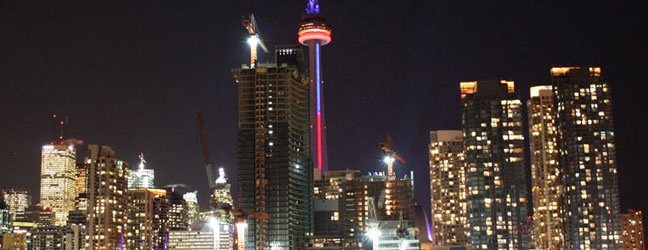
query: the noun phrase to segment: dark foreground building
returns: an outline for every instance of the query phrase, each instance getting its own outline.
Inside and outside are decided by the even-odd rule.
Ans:
[[[276,48],[277,62],[270,64],[259,64],[254,68],[245,67],[231,70],[238,86],[238,181],[241,197],[239,203],[241,209],[249,210],[269,214],[269,220],[249,218],[246,249],[268,249],[274,247],[281,249],[303,249],[307,236],[312,233],[312,178],[313,172],[309,157],[309,91],[308,80],[303,71],[303,66],[294,63],[303,61],[301,48],[295,46],[281,46]]]
[[[528,249],[527,216],[527,201],[526,178],[524,162],[524,146],[522,104],[519,95],[515,93],[514,82],[506,80],[486,80],[488,81],[460,82],[462,106],[462,115],[467,196],[468,240],[474,249]]]

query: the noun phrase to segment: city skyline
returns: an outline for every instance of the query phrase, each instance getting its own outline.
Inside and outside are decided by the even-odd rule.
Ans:
[[[113,147],[124,160],[134,165],[136,152],[145,151],[160,184],[192,183],[192,189],[198,189],[202,205],[207,191],[192,113],[197,108],[206,114],[206,128],[214,144],[217,167],[222,164],[236,181],[236,104],[234,99],[236,88],[227,70],[247,61],[247,49],[238,16],[251,10],[257,14],[268,45],[295,44],[294,28],[304,7],[301,1],[283,10],[263,11],[267,3],[249,3],[230,6],[233,11],[220,19],[210,19],[215,6],[200,10],[188,7],[187,12],[199,12],[198,17],[190,19],[185,12],[173,13],[171,3],[154,6],[155,12],[143,18],[131,14],[115,24],[117,31],[89,15],[100,10],[87,5],[32,13],[36,17],[55,16],[81,9],[82,13],[47,24],[40,19],[26,21],[13,15],[8,17],[26,30],[34,25],[45,26],[44,30],[73,30],[55,35],[38,31],[21,34],[4,24],[0,28],[15,32],[2,44],[15,49],[6,53],[10,59],[0,65],[14,70],[0,79],[14,91],[3,104],[9,128],[0,135],[16,144],[2,144],[0,159],[9,171],[0,180],[5,187],[26,188],[37,198],[38,154],[32,153],[49,140],[51,128],[46,119],[53,113],[70,116],[70,136]],[[390,11],[384,10],[385,3],[361,7],[351,3],[327,2],[326,14],[334,26],[337,40],[326,48],[323,69],[326,75],[328,140],[331,170],[360,169],[364,172],[386,170],[380,159],[382,154],[375,145],[387,132],[395,136],[399,151],[409,163],[396,166],[399,175],[415,170],[418,201],[429,208],[427,149],[429,130],[461,128],[458,81],[492,78],[504,74],[515,80],[523,102],[527,101],[529,85],[550,84],[548,69],[552,66],[601,66],[606,80],[612,87],[616,123],[621,207],[646,210],[648,204],[632,197],[647,186],[632,174],[646,148],[634,143],[647,137],[640,133],[646,122],[637,119],[629,112],[645,94],[646,73],[637,70],[647,65],[638,46],[646,37],[629,33],[640,24],[630,7],[593,6],[595,12],[621,20],[585,21],[559,14],[552,14],[569,25],[556,31],[540,30],[546,36],[575,32],[553,42],[546,39],[534,43],[531,31],[522,31],[523,25],[507,23],[519,15],[483,23],[487,30],[497,34],[486,36],[502,45],[486,43],[471,49],[464,39],[486,33],[469,27],[475,20],[462,21],[436,10],[404,4]],[[422,27],[431,35],[412,40],[391,38],[370,39],[375,28],[361,18],[377,19],[381,14],[396,19],[406,16],[400,12],[432,13],[434,23]],[[552,7],[520,4],[524,6],[502,6],[511,11],[520,7],[544,9],[530,12],[532,16],[524,19],[530,27],[542,27],[539,15]],[[505,11],[488,14],[472,9],[498,7],[477,3],[473,6],[440,4],[456,15],[462,7],[485,18]],[[197,24],[197,30],[180,32],[185,36],[200,41],[174,52],[169,49],[184,42],[185,38],[169,38],[173,33]],[[598,36],[577,30],[590,22],[613,37],[630,37],[621,41],[612,38],[592,39]],[[382,20],[376,20],[388,31],[412,38],[411,29]],[[502,55],[502,61],[488,65],[467,61],[486,58]],[[123,11],[117,6],[108,6],[105,15],[115,18]],[[19,39],[40,38],[45,42],[18,46]],[[157,22],[168,25],[166,29],[158,26],[148,33],[134,34]],[[528,44],[508,42],[505,35],[515,33]],[[62,95],[58,103],[44,105],[49,93]],[[107,101],[124,93],[124,103],[106,105]],[[88,38],[95,28],[110,35],[99,38]],[[31,45],[41,48],[44,58],[30,53]],[[93,114],[93,110],[107,106],[107,114]],[[118,124],[106,119],[118,117],[129,122]],[[261,62],[270,61],[272,53],[260,55]],[[202,33],[219,31],[208,25],[219,27],[224,30],[220,35]],[[371,65],[362,65],[367,56],[377,61]],[[440,66],[449,61],[459,69],[446,71],[450,66]],[[77,18],[94,21],[86,25],[75,22]],[[357,13],[347,11],[361,8],[376,10]],[[215,43],[224,33],[229,35],[224,43]],[[423,21],[424,17],[407,15],[413,21]],[[391,65],[398,59],[406,60],[406,65]],[[101,122],[108,132],[96,133]],[[118,64],[130,58],[136,59],[134,63]],[[95,51],[95,55],[86,60],[82,56]],[[179,175],[178,166],[186,170],[186,175]],[[226,55],[224,62],[217,62],[221,53]],[[100,85],[115,86],[102,91]],[[451,37],[460,42],[450,46]],[[443,25],[453,25],[454,29],[443,29]],[[420,49],[415,52],[400,45]],[[393,66],[393,73],[382,71]],[[151,48],[142,48],[149,43],[156,45]],[[77,159],[85,157],[83,148]],[[111,38],[120,42],[114,44],[108,42]],[[126,27],[130,21],[138,25]],[[29,92],[31,86],[41,87]],[[158,60],[165,61],[140,66]],[[503,31],[496,28],[504,24]],[[28,69],[35,69],[33,76]]]

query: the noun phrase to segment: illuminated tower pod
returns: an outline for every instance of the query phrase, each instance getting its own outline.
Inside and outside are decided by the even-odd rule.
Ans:
[[[42,148],[41,162],[40,205],[43,207],[51,208],[55,216],[54,224],[58,226],[62,226],[66,224],[67,216],[69,212],[75,209],[75,199],[77,195],[76,190],[76,152],[73,145],[58,144],[44,145]]]
[[[553,67],[551,71],[552,85],[556,109],[556,120],[558,135],[559,164],[565,187],[563,197],[564,210],[563,217],[563,227],[565,238],[565,249],[621,249],[621,234],[618,182],[613,119],[612,98],[609,86],[601,77],[601,67]]]
[[[526,176],[524,164],[524,146],[522,104],[519,96],[515,91],[514,82],[506,80],[485,80],[487,81],[460,82],[464,147],[464,162],[466,178],[468,221],[469,225],[468,234],[469,243],[476,249],[528,249],[526,190]]]
[[[301,44],[309,47],[309,66],[310,88],[310,107],[311,149],[312,147],[311,156],[316,168],[323,171],[328,170],[328,162],[326,144],[326,130],[324,115],[324,104],[321,74],[320,53],[320,47],[331,42],[331,29],[326,18],[319,14],[320,10],[317,0],[309,0],[306,11],[299,26],[298,36],[298,40]]]
[[[530,87],[530,98],[527,103],[529,127],[533,202],[536,246],[540,249],[563,249],[563,243],[560,201],[563,187],[558,163],[559,159],[559,154],[557,146],[557,133],[552,88],[550,85]]]
[[[463,164],[463,136],[461,130],[440,130],[430,132],[429,159],[430,173],[431,209],[434,238],[433,239],[436,246],[467,245],[467,240],[466,232],[467,226],[467,220],[466,216],[467,208],[466,199],[465,172]]]

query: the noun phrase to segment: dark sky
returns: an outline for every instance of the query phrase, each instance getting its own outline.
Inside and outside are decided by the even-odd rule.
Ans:
[[[275,1],[130,1],[81,2],[51,1],[2,1],[0,5],[0,179],[0,186],[30,189],[38,201],[40,146],[47,142],[52,130],[50,117],[53,112],[70,118],[69,135],[91,144],[111,145],[121,159],[136,163],[138,152],[144,152],[150,167],[156,169],[156,184],[184,183],[201,192],[200,198],[207,198],[207,186],[200,150],[196,143],[197,131],[194,110],[202,110],[216,163],[225,167],[233,180],[236,172],[236,88],[230,69],[249,61],[249,52],[241,19],[243,13],[255,12],[267,46],[295,43],[297,25],[307,0]],[[599,65],[612,88],[615,116],[622,208],[648,209],[645,155],[647,151],[646,94],[648,90],[648,19],[646,1],[518,1],[338,1],[321,0],[322,10],[333,26],[333,42],[322,49],[331,169],[360,169],[364,172],[384,169],[377,144],[388,133],[393,135],[395,149],[408,161],[407,165],[396,165],[399,175],[415,170],[417,200],[429,208],[428,145],[430,129],[460,129],[459,81],[507,77],[512,78],[525,101],[529,85],[549,82],[549,67],[567,65]],[[272,54],[261,53],[260,61],[272,60]],[[79,155],[86,156],[83,146]]]

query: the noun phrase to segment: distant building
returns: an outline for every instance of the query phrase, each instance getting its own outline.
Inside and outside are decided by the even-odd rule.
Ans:
[[[548,85],[530,87],[530,98],[527,103],[529,127],[532,186],[534,218],[533,218],[535,234],[534,236],[536,245],[539,249],[563,249],[562,211],[560,205],[564,187],[561,179],[559,166],[558,133],[556,126],[556,107],[554,103],[552,86]]]
[[[189,227],[188,205],[186,201],[185,201],[181,192],[172,187],[170,188],[166,188],[166,196],[168,204],[168,219],[167,224],[169,231],[183,230],[187,230]]]
[[[436,246],[467,245],[467,225],[466,180],[464,166],[464,155],[463,136],[461,130],[440,130],[430,132],[429,158],[430,170],[431,207],[432,223],[434,235],[433,240]]]
[[[622,249],[627,250],[641,250],[645,249],[644,236],[643,217],[641,211],[628,210],[628,212],[620,215],[622,235],[623,247]]]
[[[3,234],[12,232],[11,225],[12,227],[12,216],[11,216],[9,207],[5,201],[1,190],[0,191],[0,236],[4,235]]]
[[[128,164],[116,158],[115,153],[110,147],[98,145],[88,145],[88,155],[85,162],[89,171],[89,203],[88,222],[89,250],[98,249],[116,249],[125,247],[125,241],[127,230],[127,211],[128,201],[127,186]]]
[[[169,230],[167,225],[169,205],[166,198],[166,190],[160,189],[142,189],[132,189],[128,190],[129,202],[128,210],[127,237],[127,248],[133,250],[156,249],[165,249]]]
[[[128,189],[147,188],[154,188],[154,169],[145,169],[146,160],[145,160],[142,152],[138,155],[140,162],[137,169],[129,171],[128,180]]]
[[[40,205],[43,207],[51,208],[55,216],[55,225],[61,226],[65,225],[68,213],[75,209],[75,198],[77,197],[76,188],[76,153],[74,145],[56,144],[49,144],[42,147],[41,163],[40,194]]]
[[[231,70],[238,88],[238,183],[241,192],[240,209],[269,214],[269,220],[248,218],[247,249],[263,249],[275,247],[289,249],[302,249],[307,241],[306,236],[312,234],[312,183],[313,169],[311,165],[309,148],[309,86],[308,77],[302,73],[303,66],[290,63],[303,61],[303,54],[294,49],[277,59],[283,64],[259,64],[252,68],[245,67]],[[298,57],[294,61],[287,57]],[[276,50],[285,49],[278,46]]]
[[[309,239],[308,249],[366,249],[367,233],[370,229],[369,221],[375,219],[379,224],[388,221],[402,221],[408,225],[414,226],[414,217],[413,180],[407,177],[399,180],[389,180],[387,176],[378,174],[366,176],[359,176],[357,170],[344,170],[340,171],[326,171],[323,176],[316,177],[314,189],[314,234]],[[415,238],[419,236],[414,233],[410,237]],[[371,217],[375,214],[375,218]]]
[[[515,89],[514,81],[502,80],[460,82],[464,147],[464,161],[465,167],[468,210],[467,216],[469,225],[468,239],[473,249],[528,249],[527,218],[527,204],[526,175],[524,159],[524,145],[522,103]]]
[[[169,241],[168,250],[175,250],[194,249],[199,250],[228,250],[233,248],[233,234],[234,230],[232,225],[212,224],[213,225],[205,224],[204,229],[200,230],[171,231],[169,235]]]
[[[75,183],[77,195],[75,199],[75,206],[76,210],[88,211],[88,169],[85,163],[77,163],[76,170],[76,175]]]
[[[556,111],[556,127],[558,131],[558,141],[557,148],[560,153],[559,163],[565,186],[563,196],[564,211],[562,217],[566,249],[621,249],[621,234],[618,180],[613,120],[612,97],[610,87],[601,77],[601,67],[555,67],[550,70]]]
[[[197,191],[193,191],[195,192],[188,192],[183,195],[183,199],[187,202],[187,206],[188,210],[187,209],[188,219],[188,223],[190,226],[199,219],[200,219],[200,206],[198,202],[197,195]]]
[[[62,250],[73,249],[72,247],[75,243],[72,238],[67,236],[72,234],[70,228],[63,226],[62,227],[56,226],[50,226],[48,227],[37,227],[29,231],[26,236],[27,240],[26,241],[27,249],[52,250]]]
[[[37,205],[33,205],[24,210],[26,211],[18,212],[17,211],[15,219],[13,222],[13,233],[25,233],[33,228],[38,227],[48,227],[54,225],[54,214],[50,208],[43,208]]]
[[[11,250],[20,250],[27,249],[26,238],[26,234],[24,233],[19,234],[17,233],[5,233],[0,237],[1,242],[0,243],[1,249],[6,250],[4,249]]]
[[[4,199],[9,208],[9,212],[13,221],[17,212],[22,212],[26,210],[31,204],[31,196],[27,190],[7,189],[3,191],[4,193]]]

